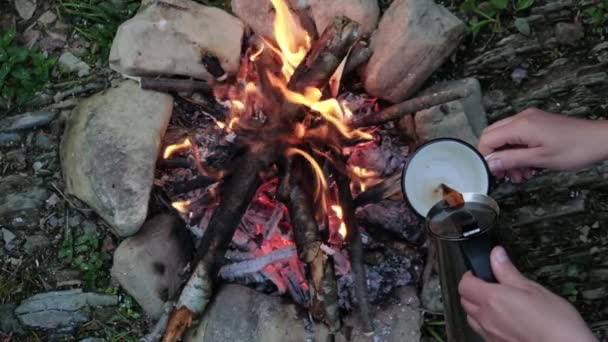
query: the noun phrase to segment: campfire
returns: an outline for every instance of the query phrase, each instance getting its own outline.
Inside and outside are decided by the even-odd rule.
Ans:
[[[163,341],[178,341],[195,319],[201,316],[213,295],[217,277],[224,281],[242,283],[264,291],[287,295],[311,314],[314,319],[327,325],[332,333],[340,331],[343,311],[356,305],[361,325],[366,333],[373,333],[367,274],[363,262],[363,239],[370,237],[359,227],[355,212],[358,207],[400,194],[398,172],[388,176],[359,164],[352,158],[357,152],[379,144],[382,137],[380,126],[422,109],[466,96],[466,89],[438,93],[413,99],[379,110],[378,100],[366,94],[350,91],[344,82],[370,55],[367,39],[356,22],[346,17],[338,17],[321,33],[291,10],[283,0],[271,0],[275,13],[273,37],[262,37],[251,33],[245,37],[240,66],[236,75],[227,75],[214,55],[204,55],[202,61],[214,78],[211,82],[141,78],[142,89],[196,89],[206,93],[207,99],[190,100],[197,104],[196,113],[212,124],[192,130],[180,130],[183,134],[167,134],[162,159],[157,162],[157,185],[167,194],[171,207],[180,214],[199,241],[196,254],[187,271],[191,274],[173,308]],[[398,267],[400,260],[387,260],[388,267]],[[354,294],[352,302],[345,299],[350,291]]]

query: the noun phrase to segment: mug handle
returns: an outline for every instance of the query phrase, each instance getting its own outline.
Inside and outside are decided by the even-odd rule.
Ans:
[[[494,275],[491,267],[490,256],[491,251],[494,246],[490,238],[490,234],[486,234],[470,239],[465,240],[460,243],[462,253],[468,269],[472,271],[473,275],[487,282],[494,283],[498,283]]]

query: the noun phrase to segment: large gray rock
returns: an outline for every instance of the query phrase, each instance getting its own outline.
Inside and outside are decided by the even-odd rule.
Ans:
[[[275,11],[271,0],[232,0],[231,3],[232,12],[236,14],[239,18],[259,36],[265,37],[268,40],[276,43],[274,29]],[[315,25],[310,8],[309,0],[280,0],[287,3],[289,12],[299,21],[299,16],[294,12],[297,10],[308,15],[311,22],[299,23],[306,27],[314,28]]]
[[[186,342],[217,342],[230,341],[237,342],[254,341],[277,342],[324,341],[328,339],[327,327],[323,324],[308,325],[307,318],[298,313],[299,309],[293,304],[287,303],[280,297],[269,296],[244,286],[229,284],[221,288],[208,308],[199,325],[190,330],[185,337]],[[420,338],[420,329],[422,322],[422,314],[419,308],[419,302],[414,288],[402,287],[397,290],[394,297],[384,305],[372,307],[376,333],[374,337],[367,336],[361,329],[358,313],[356,311],[344,318],[345,330],[349,331],[349,339],[340,333],[334,339],[339,342],[351,341],[356,342],[380,341],[393,342],[418,342]]]
[[[36,0],[15,0],[14,4],[17,12],[21,18],[25,20],[29,20],[33,15],[36,10],[37,7]]]
[[[231,0],[231,9],[238,17],[258,35],[274,41],[274,8],[270,0]]]
[[[121,236],[133,235],[139,229],[146,217],[151,186],[153,181],[155,164],[162,139],[172,112],[173,98],[166,94],[150,91],[141,90],[134,81],[125,81],[116,87],[95,95],[82,101],[69,118],[61,145],[61,159],[68,192],[76,196],[88,204],[111,225],[116,233]]]
[[[24,300],[15,310],[17,317],[22,324],[28,327],[39,329],[67,329],[74,328],[90,319],[90,313],[92,308],[102,306],[114,306],[118,304],[118,297],[114,295],[91,293],[83,293],[81,289],[56,291],[38,294]]]
[[[422,311],[420,309],[420,302],[418,298],[414,287],[401,287],[396,290],[394,296],[385,304],[372,306],[372,314],[375,331],[375,336],[372,338],[365,336],[359,328],[360,324],[357,314],[347,316],[344,324],[353,326],[352,336],[348,341],[364,342],[371,341],[394,342],[416,342],[420,341],[421,335],[420,331],[423,321]]]
[[[121,285],[140,305],[150,316],[157,317],[162,313],[164,302],[169,298],[173,297],[180,284],[180,275],[186,265],[190,261],[193,247],[191,238],[183,224],[178,218],[166,214],[162,214],[153,218],[144,225],[138,234],[124,240],[115,251],[111,274]]]
[[[41,179],[17,175],[12,175],[4,178],[0,177],[0,226],[15,228],[38,228],[41,209],[43,209],[45,204],[45,200],[49,198],[49,191],[43,187],[43,182]]]
[[[311,9],[317,30],[320,34],[326,27],[332,23],[335,17],[344,16],[360,24],[362,33],[371,34],[377,26],[380,12],[377,0],[309,0]]]
[[[465,24],[442,6],[438,5],[431,0],[395,0],[382,17],[377,29],[372,36],[371,45],[374,52],[368,63],[363,76],[365,89],[370,94],[395,103],[402,101],[412,96],[427,79],[444,61],[454,50],[464,35],[465,29]]]
[[[488,123],[482,100],[481,88],[479,82],[473,78],[444,82],[433,86],[421,92],[421,95],[427,95],[443,91],[448,91],[453,89],[466,88],[469,94],[467,97],[423,110],[415,114],[415,130],[419,142],[425,142],[437,138],[448,137],[461,139],[469,143],[474,146],[477,146],[481,133]]]
[[[239,65],[244,27],[240,20],[218,8],[206,6],[187,0],[165,0],[152,2],[142,8],[138,14],[120,26],[114,39],[109,58],[110,67],[118,72],[130,75],[180,75],[209,80],[212,76],[201,62],[203,55],[209,54],[216,57],[224,70],[229,73],[235,73]]]
[[[293,304],[288,304],[280,297],[269,296],[244,286],[236,285],[224,285],[217,294],[205,313],[199,325],[190,330],[185,339],[186,342],[219,342],[227,341],[240,342],[253,341],[276,342],[296,342],[305,341],[310,338],[315,341],[326,341],[328,337],[328,330],[324,324],[316,324],[311,332],[307,332],[307,319],[298,317],[298,308]]]

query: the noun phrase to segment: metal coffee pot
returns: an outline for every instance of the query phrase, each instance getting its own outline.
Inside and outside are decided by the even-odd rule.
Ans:
[[[489,195],[491,176],[485,160],[475,148],[463,141],[449,138],[443,138],[430,141],[419,148],[413,153],[404,169],[402,180],[402,189],[408,203],[419,216],[424,218],[427,231],[436,249],[438,257],[438,265],[446,323],[448,341],[466,342],[483,341],[481,337],[471,329],[467,322],[458,291],[458,285],[463,275],[468,271],[487,282],[496,282],[490,263],[490,253],[493,247],[500,244],[500,234],[497,222],[500,211],[497,203]],[[440,190],[442,184],[462,193],[463,202],[456,205],[445,200]]]

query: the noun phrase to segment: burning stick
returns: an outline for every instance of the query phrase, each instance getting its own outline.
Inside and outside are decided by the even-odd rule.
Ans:
[[[404,116],[409,114],[413,114],[421,110],[426,109],[448,102],[469,96],[471,92],[467,89],[463,88],[458,88],[458,89],[439,92],[414,98],[389,107],[379,112],[370,114],[360,118],[351,123],[351,127],[356,128],[381,125],[382,124],[399,119]]]
[[[355,286],[355,291],[359,305],[362,326],[364,333],[371,335],[374,331],[369,302],[367,296],[367,279],[365,270],[363,264],[363,248],[360,233],[355,214],[355,208],[350,190],[348,178],[342,175],[337,175],[337,181],[340,201],[344,214],[343,220],[347,228],[347,240]]]
[[[179,340],[187,328],[191,325],[193,320],[203,313],[212,295],[213,282],[217,276],[220,264],[244,213],[252,199],[260,183],[258,173],[268,164],[260,157],[272,157],[268,150],[259,155],[249,151],[236,162],[238,172],[227,177],[221,187],[222,198],[219,206],[214,213],[197,250],[193,263],[195,267],[189,279],[183,289],[176,303],[174,311],[171,315],[163,342],[175,341]]]
[[[322,240],[314,214],[312,193],[306,191],[304,186],[297,180],[302,179],[311,179],[300,175],[294,175],[295,167],[302,173],[301,163],[296,164],[302,157],[294,157],[289,160],[286,171],[278,190],[278,197],[288,208],[294,231],[294,236],[300,260],[308,264],[312,287],[315,291],[314,299],[319,301],[313,306],[324,305],[325,316],[333,333],[340,329],[341,324],[339,320],[338,309],[337,289],[332,264],[325,260],[325,255],[321,248]],[[312,310],[314,314],[318,310]]]
[[[360,38],[359,25],[345,17],[337,17],[324,31],[319,39],[312,45],[305,58],[297,67],[288,84],[288,88],[297,92],[302,93],[309,87],[320,89],[324,88],[328,83],[330,78],[341,63],[353,44]]]

